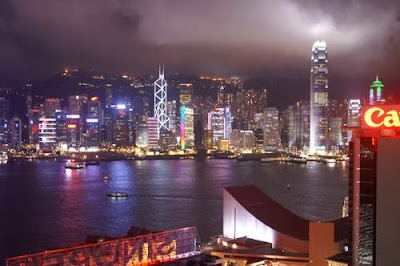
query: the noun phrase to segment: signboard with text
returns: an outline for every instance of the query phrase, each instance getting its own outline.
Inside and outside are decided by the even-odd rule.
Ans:
[[[363,107],[362,112],[361,123],[361,127],[365,129],[400,129],[400,105],[377,105],[375,106],[367,106]]]
[[[154,265],[163,262],[173,261],[182,258],[192,256],[197,254],[196,244],[197,236],[197,231],[196,227],[189,227],[171,231],[165,231],[158,233],[128,238],[121,238],[100,243],[79,245],[62,249],[52,250],[34,254],[21,256],[7,259],[6,262],[8,266],[15,265],[42,265],[46,266],[51,265],[143,265],[141,264]]]

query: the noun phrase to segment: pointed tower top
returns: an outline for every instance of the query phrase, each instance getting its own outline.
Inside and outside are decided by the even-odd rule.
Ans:
[[[160,63],[159,68],[159,77],[164,77],[164,68]]]

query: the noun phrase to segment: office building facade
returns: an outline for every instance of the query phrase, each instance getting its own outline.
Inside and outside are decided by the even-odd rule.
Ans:
[[[323,153],[327,151],[328,147],[328,106],[329,102],[328,95],[328,59],[327,46],[324,41],[316,41],[312,48],[311,65],[310,88],[310,138],[309,151],[311,154],[316,153]]]

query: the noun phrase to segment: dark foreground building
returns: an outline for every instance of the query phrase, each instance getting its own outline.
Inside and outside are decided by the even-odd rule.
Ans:
[[[351,150],[351,159],[349,186],[349,215],[352,232],[350,236],[350,248],[353,266],[366,265],[376,265],[380,266],[393,265],[399,265],[400,255],[398,251],[398,242],[400,238],[400,197],[399,193],[400,183],[400,105],[373,105],[362,108],[361,128],[354,129]]]

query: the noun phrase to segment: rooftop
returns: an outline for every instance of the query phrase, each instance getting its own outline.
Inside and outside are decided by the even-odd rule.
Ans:
[[[255,186],[253,185],[246,185],[242,186],[225,187],[225,190],[249,212],[260,221],[277,231],[284,234],[298,239],[308,241],[309,239],[309,223],[313,222],[298,216],[285,208]],[[347,218],[332,221],[335,225],[335,241],[340,241],[347,238]]]

